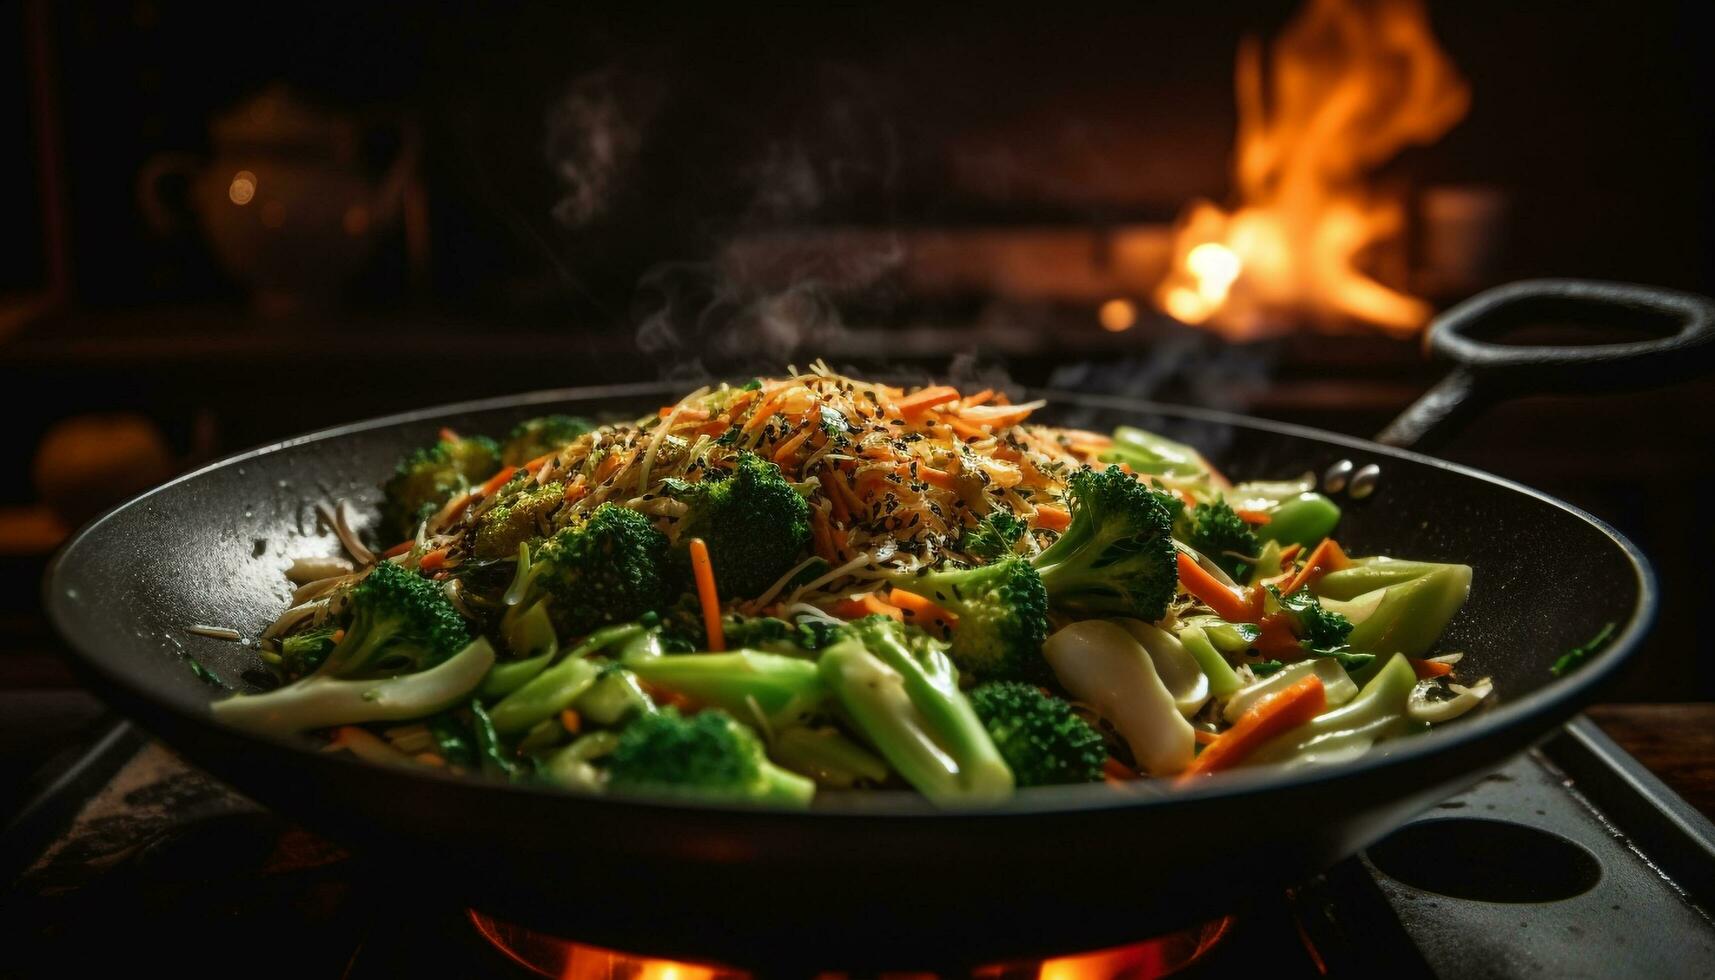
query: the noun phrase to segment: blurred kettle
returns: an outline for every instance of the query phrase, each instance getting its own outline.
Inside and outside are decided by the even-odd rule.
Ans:
[[[206,161],[186,153],[159,153],[144,164],[137,181],[138,205],[159,234],[171,234],[183,221],[164,191],[168,176],[186,180],[185,205],[193,212],[222,268],[252,289],[259,310],[273,315],[332,304],[343,284],[364,264],[380,235],[396,221],[416,163],[418,139],[414,126],[400,123],[400,151],[378,182],[365,171],[361,151],[365,125],[355,118],[313,107],[296,98],[284,85],[276,84],[211,122],[213,157]]]

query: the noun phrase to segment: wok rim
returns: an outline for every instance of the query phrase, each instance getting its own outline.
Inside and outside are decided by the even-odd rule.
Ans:
[[[1577,670],[1515,700],[1504,700],[1476,714],[1337,764],[1289,769],[1271,767],[1217,774],[1190,786],[1168,788],[1163,780],[1141,780],[1119,788],[1107,783],[1030,788],[1003,802],[974,806],[934,806],[911,791],[875,791],[818,802],[809,810],[666,797],[612,796],[538,785],[479,780],[434,770],[397,770],[318,750],[303,739],[260,736],[221,724],[206,711],[189,711],[152,693],[73,638],[62,580],[68,559],[109,521],[159,494],[213,472],[304,445],[459,414],[577,401],[611,400],[682,391],[684,382],[661,381],[548,389],[442,404],[340,424],[243,450],[180,475],[102,513],[77,530],[51,559],[43,578],[44,611],[80,669],[127,702],[170,713],[180,723],[289,752],[305,765],[355,766],[377,778],[428,779],[461,790],[516,794],[552,805],[576,805],[662,813],[717,814],[784,821],[836,823],[838,818],[952,821],[1061,816],[1211,803],[1328,786],[1408,767],[1428,757],[1452,756],[1485,740],[1505,742],[1540,719],[1571,717],[1623,665],[1655,624],[1660,594],[1653,566],[1637,546],[1607,522],[1567,502],[1513,480],[1447,460],[1317,428],[1213,409],[1168,404],[1123,396],[1030,388],[1030,395],[1061,405],[1075,405],[1198,421],[1326,444],[1425,465],[1536,499],[1589,525],[1621,550],[1637,580],[1637,599],[1623,628],[1596,657]],[[1552,723],[1525,742],[1548,737]],[[151,724],[137,721],[154,738]]]

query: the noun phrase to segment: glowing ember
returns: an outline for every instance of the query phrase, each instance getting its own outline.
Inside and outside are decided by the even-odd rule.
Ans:
[[[1154,296],[1162,310],[1184,323],[1208,324],[1234,337],[1254,336],[1284,322],[1306,318],[1327,327],[1359,320],[1403,336],[1419,330],[1432,312],[1425,302],[1377,282],[1359,267],[1369,248],[1399,237],[1405,220],[1398,201],[1381,198],[1365,186],[1365,175],[1407,146],[1434,142],[1463,116],[1469,104],[1469,89],[1435,43],[1423,8],[1414,0],[1312,0],[1273,44],[1265,82],[1262,46],[1253,38],[1241,44],[1236,69],[1238,105],[1235,176],[1238,205],[1230,210],[1198,200],[1182,214],[1176,236],[1172,269]]]

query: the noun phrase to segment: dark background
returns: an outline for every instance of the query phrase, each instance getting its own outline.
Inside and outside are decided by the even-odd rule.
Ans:
[[[859,250],[837,269],[811,259],[765,290],[712,261],[746,236],[805,229],[908,230],[1100,229],[1171,220],[1191,197],[1225,198],[1234,124],[1232,62],[1241,35],[1276,33],[1296,2],[926,10],[912,4],[831,10],[661,10],[533,5],[213,7],[175,2],[24,4],[0,13],[0,117],[11,152],[0,155],[6,261],[0,269],[0,390],[21,445],[0,460],[0,561],[6,581],[0,675],[10,715],[70,726],[78,702],[34,602],[42,565],[69,525],[128,491],[126,475],[164,473],[293,432],[391,410],[524,389],[776,367],[789,357],[1125,390],[1371,434],[1437,376],[1413,343],[1308,335],[1236,345],[1150,317],[1132,333],[1104,335],[1086,303],[911,291],[887,248]],[[1484,283],[1541,275],[1591,276],[1713,292],[1709,40],[1703,4],[1592,2],[1430,3],[1435,33],[1473,89],[1470,114],[1436,145],[1406,151],[1376,178],[1411,195],[1445,186],[1478,187],[1505,201]],[[1661,627],[1613,696],[1647,700],[1715,699],[1704,609],[1715,390],[1706,379],[1639,396],[1532,399],[1495,411],[1445,453],[1561,495],[1618,525],[1656,560],[1666,592]],[[179,227],[162,235],[138,206],[139,175],[163,151],[216,158],[211,121],[280,83],[301,103],[361,122],[344,170],[378,182],[416,132],[415,223],[392,222],[331,293],[273,311],[215,257],[182,178],[159,185]],[[123,411],[109,456],[140,460],[116,475],[54,455],[43,438],[67,420]]]

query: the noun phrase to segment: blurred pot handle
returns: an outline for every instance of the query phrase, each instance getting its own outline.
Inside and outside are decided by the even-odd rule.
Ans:
[[[156,154],[144,163],[137,176],[136,195],[140,210],[157,234],[165,236],[176,232],[183,222],[182,209],[174,207],[162,193],[162,180],[172,176],[192,177],[203,164],[198,158],[190,154],[178,152],[163,152]]]
[[[1715,302],[1695,294],[1633,284],[1573,279],[1536,279],[1488,290],[1448,310],[1431,323],[1426,342],[1431,355],[1455,365],[1450,373],[1397,417],[1376,439],[1380,443],[1428,451],[1435,449],[1478,413],[1498,401],[1527,395],[1614,392],[1662,386],[1704,373],[1715,366]],[[1523,345],[1494,342],[1493,338],[1514,326],[1555,320],[1622,327],[1655,334],[1647,339],[1623,343],[1561,346]]]

